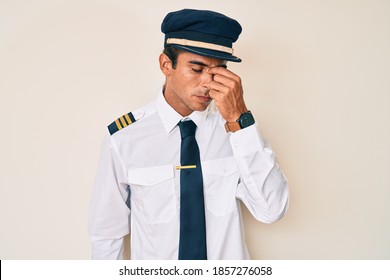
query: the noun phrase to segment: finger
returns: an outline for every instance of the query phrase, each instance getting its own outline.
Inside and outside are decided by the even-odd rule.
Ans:
[[[234,80],[225,76],[219,75],[214,75],[213,80],[214,81],[221,84],[226,86],[230,88],[234,88],[236,86],[237,82]]]
[[[214,90],[210,90],[208,93],[211,98],[217,103],[215,104],[219,104],[223,99],[224,101],[224,96],[225,96],[222,92]]]
[[[215,90],[210,90],[208,93],[211,98],[215,100],[216,99],[220,96],[220,92]]]
[[[208,86],[209,90],[211,91],[211,90],[219,92],[224,93],[229,91],[229,87],[228,87],[225,85],[221,83],[215,81],[211,81]]]
[[[234,80],[238,80],[240,79],[238,75],[237,75],[231,71],[223,67],[212,67],[207,69],[207,73],[213,75],[219,75],[227,77]]]

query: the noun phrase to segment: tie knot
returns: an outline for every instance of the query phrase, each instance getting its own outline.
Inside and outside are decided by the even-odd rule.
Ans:
[[[179,122],[179,126],[181,134],[181,138],[183,139],[186,137],[191,136],[195,136],[195,134],[196,128],[197,128],[195,123],[191,120],[187,121],[181,122]]]

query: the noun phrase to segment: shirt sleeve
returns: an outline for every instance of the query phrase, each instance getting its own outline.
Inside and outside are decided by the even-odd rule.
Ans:
[[[240,173],[240,181],[237,188],[236,197],[244,203],[254,217],[258,220],[265,223],[273,223],[283,217],[288,207],[288,187],[286,178],[276,162],[274,153],[270,147],[265,145],[258,128],[256,124],[231,134],[230,141],[234,156],[237,160]]]
[[[106,136],[103,141],[101,154],[96,177],[92,193],[89,211],[89,233],[91,237],[92,245],[92,259],[123,259],[123,237],[129,233],[130,215],[130,210],[126,203],[128,196],[127,174],[124,165],[119,156],[111,136]]]

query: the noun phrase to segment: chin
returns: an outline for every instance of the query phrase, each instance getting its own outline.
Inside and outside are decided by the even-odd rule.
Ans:
[[[202,111],[206,110],[210,103],[206,103],[208,104],[203,104],[198,106],[194,106],[194,111]]]

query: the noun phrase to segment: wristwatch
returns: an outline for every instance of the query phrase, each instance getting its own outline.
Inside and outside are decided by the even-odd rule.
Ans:
[[[243,128],[245,128],[249,126],[254,124],[255,122],[254,118],[251,112],[249,111],[242,114],[236,122],[226,122],[225,125],[226,132],[235,132]]]

